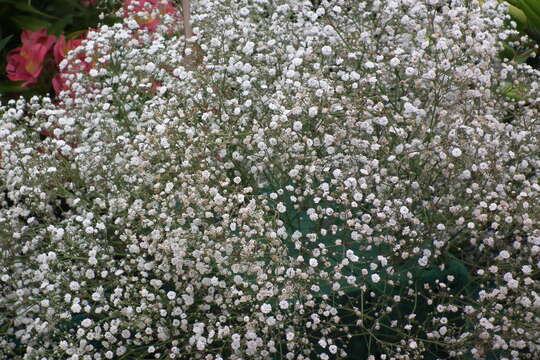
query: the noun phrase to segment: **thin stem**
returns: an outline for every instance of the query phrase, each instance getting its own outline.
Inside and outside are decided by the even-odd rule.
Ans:
[[[184,22],[184,28],[186,41],[189,39],[193,37],[193,33],[190,20],[190,14],[191,0],[182,0],[182,7]]]

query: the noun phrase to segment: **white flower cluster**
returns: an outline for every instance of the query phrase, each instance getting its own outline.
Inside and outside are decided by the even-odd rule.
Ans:
[[[480,358],[489,352],[501,359],[532,359],[540,357],[540,120],[539,74],[528,67],[497,59],[498,40],[506,37],[504,7],[496,1],[372,0],[310,2],[298,0],[201,0],[194,3],[193,22],[201,57],[197,63],[185,61],[192,50],[179,35],[138,30],[135,22],[101,27],[69,58],[101,64],[90,76],[72,73],[69,88],[58,105],[45,98],[14,101],[0,108],[0,321],[0,357],[16,359],[375,359],[418,359],[428,353],[440,358]],[[508,97],[508,88],[521,89],[522,99]]]

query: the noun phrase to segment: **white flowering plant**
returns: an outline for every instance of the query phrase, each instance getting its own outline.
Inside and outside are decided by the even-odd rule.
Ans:
[[[167,14],[154,32],[142,27],[135,17],[90,33],[82,46],[68,54],[65,91],[57,104],[46,98],[13,101],[0,107],[0,185],[4,194],[0,210],[0,355],[16,359],[530,359],[540,357],[540,168],[539,73],[526,65],[498,59],[501,41],[516,32],[504,27],[505,5],[496,1],[382,0],[367,1],[233,0],[199,0],[192,5],[193,37],[187,39]],[[519,98],[507,96],[508,85],[522,90]],[[95,64],[88,73],[74,71],[85,62]],[[52,135],[43,139],[38,136],[43,129]]]

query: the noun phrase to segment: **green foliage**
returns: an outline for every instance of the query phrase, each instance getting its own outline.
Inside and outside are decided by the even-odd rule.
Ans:
[[[522,31],[526,33],[538,42],[540,39],[540,3],[536,0],[505,0],[510,4],[509,9],[510,14],[516,22],[518,26],[518,30]]]
[[[538,68],[538,64],[534,60],[534,55],[538,56],[537,52],[535,48],[540,42],[540,3],[536,0],[504,0],[509,4],[508,8],[508,12],[516,25],[516,29],[522,34],[527,34],[532,41],[526,44],[525,48],[519,49],[510,46],[508,42],[504,45],[504,49],[500,52],[500,57],[510,59],[519,63],[523,63],[527,62],[533,67]],[[516,39],[509,39],[509,41],[518,40]]]

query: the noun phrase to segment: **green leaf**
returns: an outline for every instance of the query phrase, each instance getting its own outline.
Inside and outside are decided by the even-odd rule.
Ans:
[[[518,54],[514,57],[514,60],[519,64],[525,63],[534,51],[533,49],[530,49],[522,53]]]
[[[502,93],[505,97],[518,101],[524,100],[528,89],[525,85],[521,84],[522,85],[516,85],[508,84],[502,89]]]
[[[540,4],[535,4],[536,0],[531,1],[529,0],[521,0],[519,8],[522,10],[527,17],[527,23],[529,27],[536,28],[540,28]]]
[[[521,0],[521,2],[522,6],[526,8],[535,13],[535,15],[539,17],[540,19],[540,2],[537,1],[539,0]]]
[[[506,0],[506,2],[507,2],[513,6],[519,6],[519,0]]]
[[[22,11],[28,12],[31,13],[45,17],[53,19],[57,19],[57,17],[50,15],[39,10],[33,7],[28,3],[23,2],[19,0],[19,1],[15,0],[9,1],[5,1],[3,2],[7,2],[13,4],[14,7]]]
[[[64,29],[68,26],[66,25],[72,24],[73,20],[73,14],[72,16],[71,14],[66,16],[61,20],[54,23],[49,27],[49,34],[57,36],[60,36],[64,31]]]
[[[0,51],[4,49],[4,48],[13,36],[14,35],[10,35],[6,37],[1,40],[0,41]]]
[[[27,91],[29,88],[21,86],[22,82],[19,83],[15,82],[3,82],[5,83],[0,83],[0,93],[17,93]]]
[[[10,11],[12,11],[11,8],[11,6],[9,5],[0,4],[0,16],[10,16],[5,14],[9,14]]]
[[[48,29],[51,25],[49,22],[41,20],[28,16],[14,16],[10,18],[20,29],[26,30],[37,31],[43,29]]]
[[[509,12],[512,18],[516,21],[517,27],[518,30],[523,31],[527,26],[527,17],[524,12],[517,7],[512,5],[510,5],[508,9]]]
[[[500,51],[499,56],[499,57],[503,59],[505,58],[511,60],[515,58],[516,57],[516,53],[515,50],[506,43],[503,44],[503,49]]]

